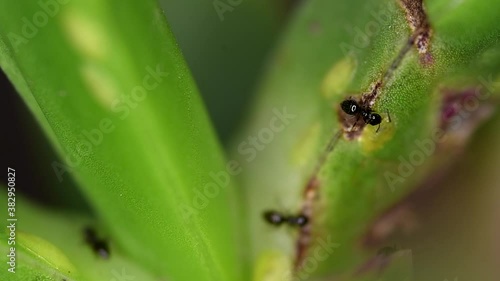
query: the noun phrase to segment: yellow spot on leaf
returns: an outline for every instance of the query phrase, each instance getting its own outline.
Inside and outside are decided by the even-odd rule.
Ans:
[[[286,281],[292,279],[292,271],[290,258],[282,253],[270,251],[260,256],[257,261],[254,273],[253,280],[256,281],[270,281],[281,280]]]
[[[320,123],[316,123],[310,127],[303,133],[299,137],[298,141],[295,146],[293,151],[292,158],[292,163],[300,166],[305,165],[310,162],[313,157],[317,147],[320,134],[321,127]]]
[[[87,62],[81,69],[81,74],[83,78],[90,90],[90,91],[97,100],[105,109],[110,110],[112,105],[113,101],[119,98],[119,90],[111,73],[102,67],[94,63]]]
[[[35,258],[45,263],[51,267],[56,269],[62,273],[70,275],[75,275],[76,271],[75,267],[69,260],[61,250],[54,245],[40,237],[30,234],[18,231],[17,237],[19,248],[23,249]]]
[[[386,117],[385,117],[380,125],[381,126],[378,132],[376,133],[378,126],[365,125],[363,133],[360,138],[361,147],[365,153],[370,153],[382,148],[384,144],[392,138],[395,132],[395,121],[393,118],[390,123]]]
[[[328,72],[322,83],[321,87],[321,91],[322,95],[326,98],[330,98],[335,95],[341,94],[344,95],[347,88],[353,77],[355,72],[356,64],[355,58],[351,56],[348,56],[336,63]]]
[[[67,34],[71,42],[75,48],[88,58],[100,59],[105,58],[108,54],[108,47],[111,45],[107,38],[108,38],[107,34],[103,31],[107,30],[90,16],[86,16],[77,10],[75,9],[68,9],[63,18],[63,25],[66,29]]]

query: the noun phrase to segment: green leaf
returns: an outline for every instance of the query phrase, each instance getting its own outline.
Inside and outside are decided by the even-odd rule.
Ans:
[[[265,274],[287,276],[296,256],[296,244],[299,231],[277,229],[265,223],[261,215],[263,211],[273,209],[294,215],[303,210],[304,191],[316,164],[334,130],[339,130],[338,116],[339,104],[348,97],[368,92],[371,86],[390,66],[406,43],[411,33],[403,11],[397,2],[392,0],[343,2],[325,0],[306,3],[291,24],[259,91],[259,99],[234,150],[244,164],[242,180],[250,216],[249,227],[253,241],[252,250],[256,280],[266,280]],[[389,171],[397,175],[402,158],[407,158],[420,148],[415,141],[432,142],[432,135],[440,129],[441,113],[446,89],[456,93],[480,87],[481,93],[498,98],[499,88],[493,86],[499,81],[500,47],[498,40],[500,32],[495,13],[500,7],[496,1],[441,1],[425,2],[432,30],[431,49],[433,63],[429,66],[422,65],[416,49],[412,48],[390,79],[383,87],[373,109],[384,117],[379,133],[376,127],[366,126],[361,137],[351,142],[342,137],[319,174],[319,194],[313,205],[311,221],[312,235],[303,270],[294,277],[311,276],[337,276],[350,277],[368,260],[376,255],[376,249],[365,248],[373,222],[391,206],[421,184],[437,170],[455,160],[453,152],[460,148],[453,141],[465,145],[452,131],[445,131],[449,139],[433,144],[436,150],[424,157],[424,162],[414,166],[414,171],[393,185],[386,176]],[[319,260],[314,255],[327,240],[340,245],[328,252],[327,258]],[[281,129],[272,124],[284,107],[293,116]],[[288,259],[289,265],[268,261],[270,254],[277,260]],[[386,110],[390,112],[393,122],[388,122]],[[492,100],[481,100],[487,107]],[[467,126],[461,126],[458,131],[467,131]]]
[[[45,8],[36,2],[28,1],[8,2],[0,12],[1,40],[0,64],[40,123],[65,162],[61,163],[51,162],[56,174],[62,181],[70,174],[74,176],[88,199],[124,252],[165,278],[176,280],[237,280],[240,275],[233,215],[229,210],[230,190],[234,187],[229,178],[221,151],[192,79],[161,12],[155,1],[130,2],[125,5],[118,1],[76,1],[47,1],[50,5]]]

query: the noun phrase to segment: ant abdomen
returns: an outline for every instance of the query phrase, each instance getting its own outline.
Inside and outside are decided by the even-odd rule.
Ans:
[[[363,118],[364,122],[373,126],[378,125],[381,123],[382,119],[380,115],[376,113],[370,112],[363,112]]]
[[[367,123],[374,126],[374,125],[378,125],[382,122],[382,118],[379,114],[375,113],[370,113],[369,119]]]

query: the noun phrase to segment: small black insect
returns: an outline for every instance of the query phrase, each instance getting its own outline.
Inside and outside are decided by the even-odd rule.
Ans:
[[[380,124],[383,118],[377,113],[373,112],[370,108],[361,106],[356,101],[351,99],[347,99],[342,102],[341,105],[342,110],[347,114],[357,116],[357,120],[353,126],[353,128],[361,117],[365,123],[373,126],[378,125],[377,132],[380,128]]]
[[[263,216],[266,221],[270,224],[277,226],[279,226],[285,223],[291,226],[297,227],[301,227],[305,226],[308,222],[309,221],[306,215],[301,214],[294,216],[292,215],[288,216],[276,211],[268,211],[264,212]]]
[[[87,226],[84,230],[85,239],[86,243],[90,245],[94,252],[102,258],[105,259],[109,259],[110,255],[110,252],[108,244],[106,240],[98,238],[96,233],[95,230]]]

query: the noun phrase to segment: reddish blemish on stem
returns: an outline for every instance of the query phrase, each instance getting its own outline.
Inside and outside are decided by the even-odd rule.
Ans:
[[[479,96],[480,92],[475,88],[470,88],[457,93],[458,92],[451,90],[444,90],[444,95],[441,110],[440,128],[446,131],[449,126],[451,122],[454,117],[462,113],[466,107],[470,106],[473,107],[478,107],[479,101]]]
[[[422,64],[427,66],[433,64],[433,58],[430,52],[430,40],[432,33],[428,19],[424,9],[422,0],[400,0],[400,3],[405,12],[406,16],[409,26],[413,33],[412,37],[413,39],[413,44],[417,49],[420,55],[420,60]]]
[[[371,108],[374,105],[375,101],[379,94],[379,90],[381,89],[382,83],[384,81],[377,81],[371,85],[371,90],[366,93],[363,94],[361,98],[361,104],[362,106]]]
[[[304,191],[303,195],[304,201],[301,209],[301,213],[309,218],[309,223],[300,229],[298,238],[296,244],[296,256],[294,264],[294,270],[297,271],[300,269],[305,258],[311,241],[312,233],[312,228],[313,208],[314,202],[317,197],[320,183],[315,174],[309,181]]]
[[[313,208],[319,193],[320,183],[318,176],[319,172],[326,162],[327,158],[332,151],[335,145],[342,135],[342,131],[340,130],[334,132],[325,149],[322,153],[313,171],[312,175],[309,179],[303,193],[303,201],[301,209],[301,214],[307,217],[309,221],[308,224],[300,228],[299,235],[296,244],[296,256],[294,264],[294,270],[298,272],[306,256],[312,238],[312,222],[314,217]]]

